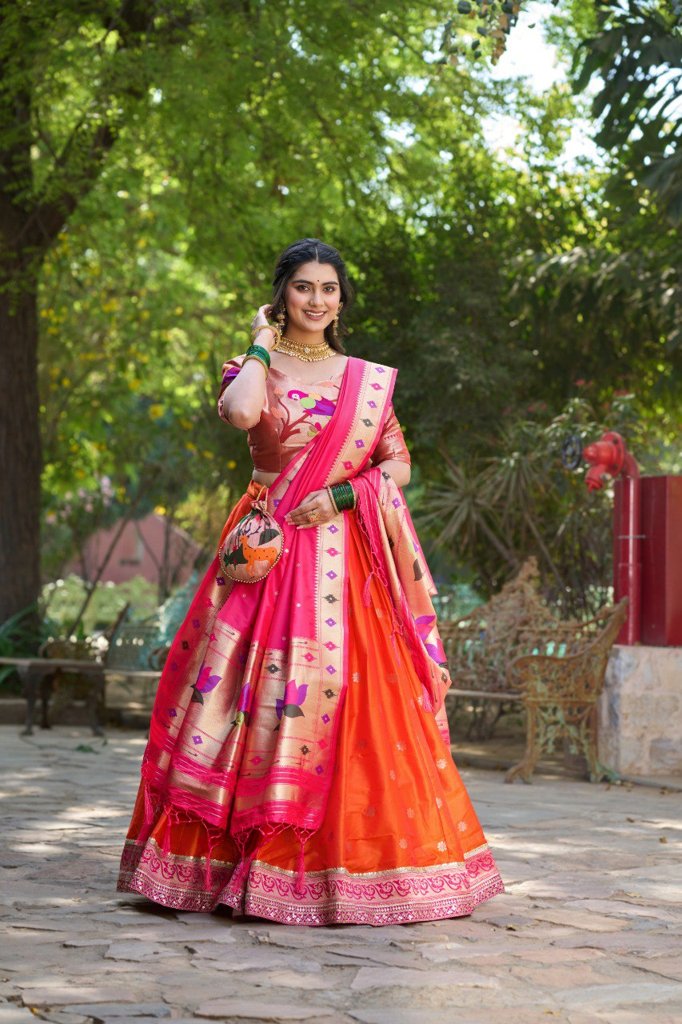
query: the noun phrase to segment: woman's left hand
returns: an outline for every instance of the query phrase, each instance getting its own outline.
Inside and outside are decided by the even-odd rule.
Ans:
[[[285,517],[285,521],[302,528],[318,526],[336,517],[337,513],[334,509],[326,489],[321,489],[309,493],[299,506],[291,510]]]

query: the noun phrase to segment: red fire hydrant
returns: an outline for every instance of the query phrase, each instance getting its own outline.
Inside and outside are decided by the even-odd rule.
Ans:
[[[590,491],[601,489],[608,480],[622,477],[623,483],[620,498],[614,505],[614,599],[617,603],[622,597],[627,596],[629,600],[627,619],[618,637],[618,642],[628,644],[639,643],[641,635],[641,580],[642,568],[641,545],[642,540],[640,471],[636,461],[628,451],[622,438],[617,432],[605,432],[600,440],[585,447],[581,455],[590,466],[586,476],[586,484]]]

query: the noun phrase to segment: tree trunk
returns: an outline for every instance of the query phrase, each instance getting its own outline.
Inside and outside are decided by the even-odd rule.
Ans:
[[[37,286],[34,277],[28,282],[24,274],[21,287],[13,296],[7,285],[0,287],[0,622],[37,601],[40,591],[40,511],[41,453],[37,364],[38,333]]]

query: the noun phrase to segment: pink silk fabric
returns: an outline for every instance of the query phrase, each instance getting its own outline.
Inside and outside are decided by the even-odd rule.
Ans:
[[[333,771],[339,721],[347,685],[346,560],[348,511],[317,527],[298,530],[283,519],[312,490],[351,478],[357,487],[359,520],[370,541],[374,572],[390,590],[396,626],[407,639],[422,681],[424,706],[442,716],[443,695],[449,684],[430,598],[433,588],[401,491],[378,468],[365,471],[389,415],[396,370],[354,358],[348,359],[336,406],[327,425],[292,459],[268,490],[268,509],[284,530],[284,554],[267,577],[256,584],[229,583],[214,558],[215,584],[200,590],[171,648],[159,686],[142,771],[145,788],[145,826],[150,830],[161,805],[171,812],[187,812],[201,820],[218,835],[227,828],[240,849],[244,871],[263,838],[291,825],[302,845],[323,820]]]

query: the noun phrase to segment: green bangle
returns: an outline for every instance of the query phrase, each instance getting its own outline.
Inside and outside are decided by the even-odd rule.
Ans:
[[[351,483],[345,480],[344,482],[332,485],[331,490],[335,504],[339,511],[348,510],[353,510],[356,506],[356,495]]]
[[[252,352],[253,353],[247,353],[243,359],[242,366],[249,360],[254,360],[259,362],[263,367],[267,376],[269,372],[269,365],[263,358],[260,354]]]
[[[262,346],[255,344],[251,344],[247,350],[245,355],[249,356],[254,355],[262,359],[269,370],[271,363],[270,352]]]

